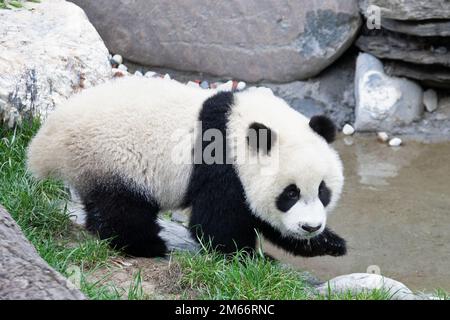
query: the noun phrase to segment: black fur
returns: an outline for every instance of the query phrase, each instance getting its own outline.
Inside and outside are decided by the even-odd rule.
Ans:
[[[329,202],[330,204],[331,196],[331,190],[329,189],[324,181],[322,181],[319,187],[319,198],[321,201],[324,207],[328,206]]]
[[[272,147],[275,139],[275,136],[271,129],[264,125],[260,123],[255,123],[250,124],[247,138],[247,142],[249,146],[253,149],[266,155],[270,153]],[[253,143],[256,142],[256,145]]]
[[[208,164],[203,163],[195,165],[186,197],[185,203],[192,205],[192,213],[190,223],[191,231],[194,237],[210,243],[212,247],[224,253],[231,253],[241,249],[252,251],[256,248],[257,231],[259,231],[272,242],[276,245],[292,253],[303,256],[332,255],[336,256],[346,254],[345,241],[328,229],[318,236],[310,240],[298,240],[283,237],[280,232],[258,218],[251,212],[245,198],[244,190],[236,171],[232,164]],[[233,105],[233,94],[229,92],[222,92],[210,98],[205,102],[199,118],[202,123],[202,130],[213,128],[220,130],[224,135],[229,114]],[[203,141],[201,145],[203,150],[208,143]],[[223,153],[226,154],[226,146]]]
[[[300,198],[300,191],[298,187],[294,184],[291,184],[285,188],[281,194],[277,197],[276,201],[276,205],[279,210],[283,212],[287,212],[290,208],[296,204]]]
[[[131,183],[126,183],[119,178],[116,177],[108,179],[103,178],[89,184],[89,189],[81,195],[87,214],[86,226],[88,230],[100,237],[100,239],[110,239],[111,246],[118,249],[122,249],[126,253],[135,256],[151,257],[158,256],[164,256],[167,251],[165,243],[158,235],[160,228],[156,221],[159,210],[159,206],[151,199],[135,191],[130,187]]]
[[[312,129],[321,136],[329,143],[331,143],[335,140],[336,134],[336,128],[334,124],[328,117],[321,115],[319,116],[313,116],[310,120],[309,124]]]

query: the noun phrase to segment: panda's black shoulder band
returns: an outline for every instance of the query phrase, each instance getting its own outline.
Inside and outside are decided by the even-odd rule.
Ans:
[[[336,127],[332,121],[327,117],[323,115],[318,115],[320,116],[313,116],[310,120],[309,125],[314,131],[325,139],[328,143],[332,143],[335,139],[336,135]]]

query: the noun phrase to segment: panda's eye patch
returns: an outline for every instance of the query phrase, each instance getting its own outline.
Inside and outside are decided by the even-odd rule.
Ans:
[[[287,186],[277,198],[276,203],[277,208],[281,211],[283,212],[287,212],[300,198],[300,189],[294,184],[292,184]]]
[[[324,181],[322,181],[319,187],[318,194],[319,198],[325,208],[330,202],[331,196],[331,190],[329,189]]]

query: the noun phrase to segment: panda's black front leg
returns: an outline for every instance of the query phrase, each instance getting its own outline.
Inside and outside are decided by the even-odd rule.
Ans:
[[[211,245],[212,249],[228,254],[241,250],[252,252],[256,245],[256,233],[254,227],[253,221],[242,194],[235,187],[228,186],[226,181],[221,181],[221,183],[213,185],[212,184],[206,185],[198,192],[192,200],[192,212],[190,222],[191,232],[193,236],[207,245]]]
[[[327,255],[336,256],[341,256],[345,255],[347,251],[346,246],[346,241],[328,228],[325,228],[321,234],[311,239],[297,239],[290,237],[286,237],[267,223],[260,220],[261,219],[257,219],[257,228],[268,240],[277,246],[295,255],[310,257]]]

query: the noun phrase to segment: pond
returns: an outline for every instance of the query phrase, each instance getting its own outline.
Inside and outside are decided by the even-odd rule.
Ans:
[[[373,136],[361,137],[342,137],[334,144],[344,163],[346,181],[341,201],[329,218],[328,225],[348,241],[348,256],[336,258],[332,257],[300,258],[290,256],[270,246],[267,249],[272,255],[301,269],[310,271],[323,280],[343,274],[380,270],[382,275],[401,281],[413,290],[424,290],[429,291],[440,288],[450,291],[450,143],[425,144],[407,140],[402,147],[392,148],[377,142]]]

